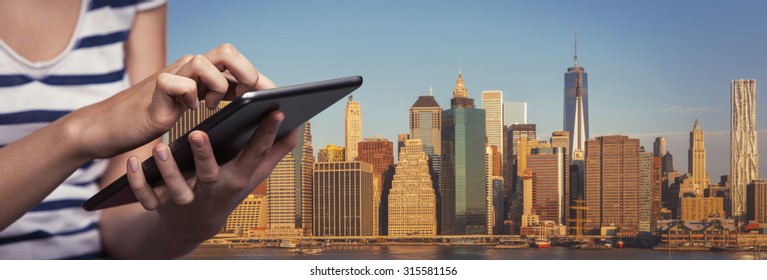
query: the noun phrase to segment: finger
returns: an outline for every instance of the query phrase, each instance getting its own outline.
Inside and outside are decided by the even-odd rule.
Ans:
[[[204,90],[198,90],[196,98],[204,96],[204,98],[209,109],[214,109],[227,92],[229,85],[228,81],[214,65],[206,58],[200,55],[195,55],[176,72],[177,75],[191,78],[200,82],[201,84],[198,88]]]
[[[265,178],[269,176],[269,175],[275,167],[285,156],[288,153],[296,146],[298,137],[298,129],[292,131],[274,143],[270,151],[266,156],[263,161],[259,166],[254,175],[257,178]],[[251,187],[256,187],[256,184]]]
[[[260,79],[265,76],[260,74],[258,70],[251,64],[249,60],[240,53],[235,47],[230,44],[223,44],[204,55],[222,72],[228,70],[235,79],[237,83],[235,90],[236,97],[248,91],[268,89],[274,87],[274,83],[268,79]]]
[[[127,162],[127,178],[130,186],[134,194],[143,207],[147,210],[155,210],[159,204],[158,199],[154,192],[147,182],[144,175],[143,170],[140,165],[137,157],[131,156]]]
[[[192,202],[194,198],[194,194],[179,169],[168,146],[162,143],[155,146],[154,151],[154,157],[161,174],[174,202],[181,205],[188,204]]]
[[[192,131],[189,136],[189,141],[191,144],[195,164],[197,180],[197,185],[202,189],[208,189],[214,186],[219,178],[219,166],[216,160],[207,134],[201,131]]]
[[[164,72],[175,74],[180,68],[194,57],[194,55],[190,54],[188,54],[181,57],[172,64],[166,67],[163,71]]]
[[[176,102],[175,98],[181,98],[186,107],[194,109],[199,108],[199,101],[197,97],[197,83],[192,79],[168,73],[161,73],[157,78],[156,91],[159,91],[163,94],[155,94],[155,97],[159,97],[162,99],[158,100],[155,100],[152,105],[155,106],[154,102],[161,102],[161,105],[164,105],[168,107],[173,107]],[[161,98],[163,96],[168,96],[172,98]]]
[[[277,133],[281,124],[284,119],[284,114],[280,111],[273,111],[266,116],[260,123],[258,128],[248,142],[245,147],[238,155],[235,159],[239,167],[243,174],[251,174],[260,164],[263,159],[268,155],[272,148]]]

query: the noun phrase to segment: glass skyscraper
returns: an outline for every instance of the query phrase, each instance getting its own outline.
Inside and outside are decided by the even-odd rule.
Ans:
[[[564,95],[564,105],[563,130],[568,131],[570,138],[571,148],[573,152],[585,147],[584,142],[589,139],[589,121],[588,98],[588,76],[584,68],[578,65],[577,46],[576,42],[574,61],[574,65],[568,68],[565,74]],[[574,143],[573,139],[580,136],[585,138],[581,138],[580,143]],[[576,120],[582,115],[582,119],[578,122],[582,127],[576,127]],[[578,108],[579,96],[581,101],[582,111]],[[576,129],[580,130],[584,131],[576,131]]]
[[[485,171],[485,110],[475,108],[473,99],[469,98],[461,74],[459,73],[451,102],[451,109],[444,111],[442,117],[442,172],[441,227],[441,234],[450,235],[487,234],[486,176]]]

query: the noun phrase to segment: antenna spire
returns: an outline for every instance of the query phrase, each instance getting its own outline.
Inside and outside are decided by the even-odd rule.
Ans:
[[[578,63],[577,46],[577,25],[575,25],[574,28],[574,66],[577,67],[578,67]]]
[[[432,86],[430,83],[429,88],[429,96],[433,96]]]
[[[463,74],[462,73],[462,58],[460,54],[459,56],[459,75]]]

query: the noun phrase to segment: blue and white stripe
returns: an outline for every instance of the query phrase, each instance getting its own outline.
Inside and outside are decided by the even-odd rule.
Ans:
[[[83,0],[74,33],[66,49],[58,57],[42,62],[31,62],[20,56],[0,39],[0,100],[0,148],[19,139],[77,109],[103,100],[124,89],[129,85],[124,62],[124,46],[137,11],[152,9],[161,5],[166,1],[118,0]],[[9,227],[0,232],[0,259],[76,259],[104,257],[98,229],[99,212],[86,212],[79,206],[99,189],[98,182],[106,168],[107,160],[94,160],[82,166],[38,205]]]

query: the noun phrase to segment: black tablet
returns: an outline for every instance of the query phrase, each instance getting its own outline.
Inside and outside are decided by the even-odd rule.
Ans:
[[[277,140],[358,88],[362,83],[362,76],[349,77],[246,93],[192,129],[204,131],[208,134],[218,164],[224,164],[235,157],[251,137],[258,127],[260,120],[272,111],[279,109],[283,112],[285,117],[278,131]],[[90,211],[137,202],[125,174],[82,204],[83,208]],[[169,145],[180,171],[185,172],[193,171],[195,167],[187,133]],[[163,179],[152,156],[141,164],[148,183],[153,187],[162,183]]]

